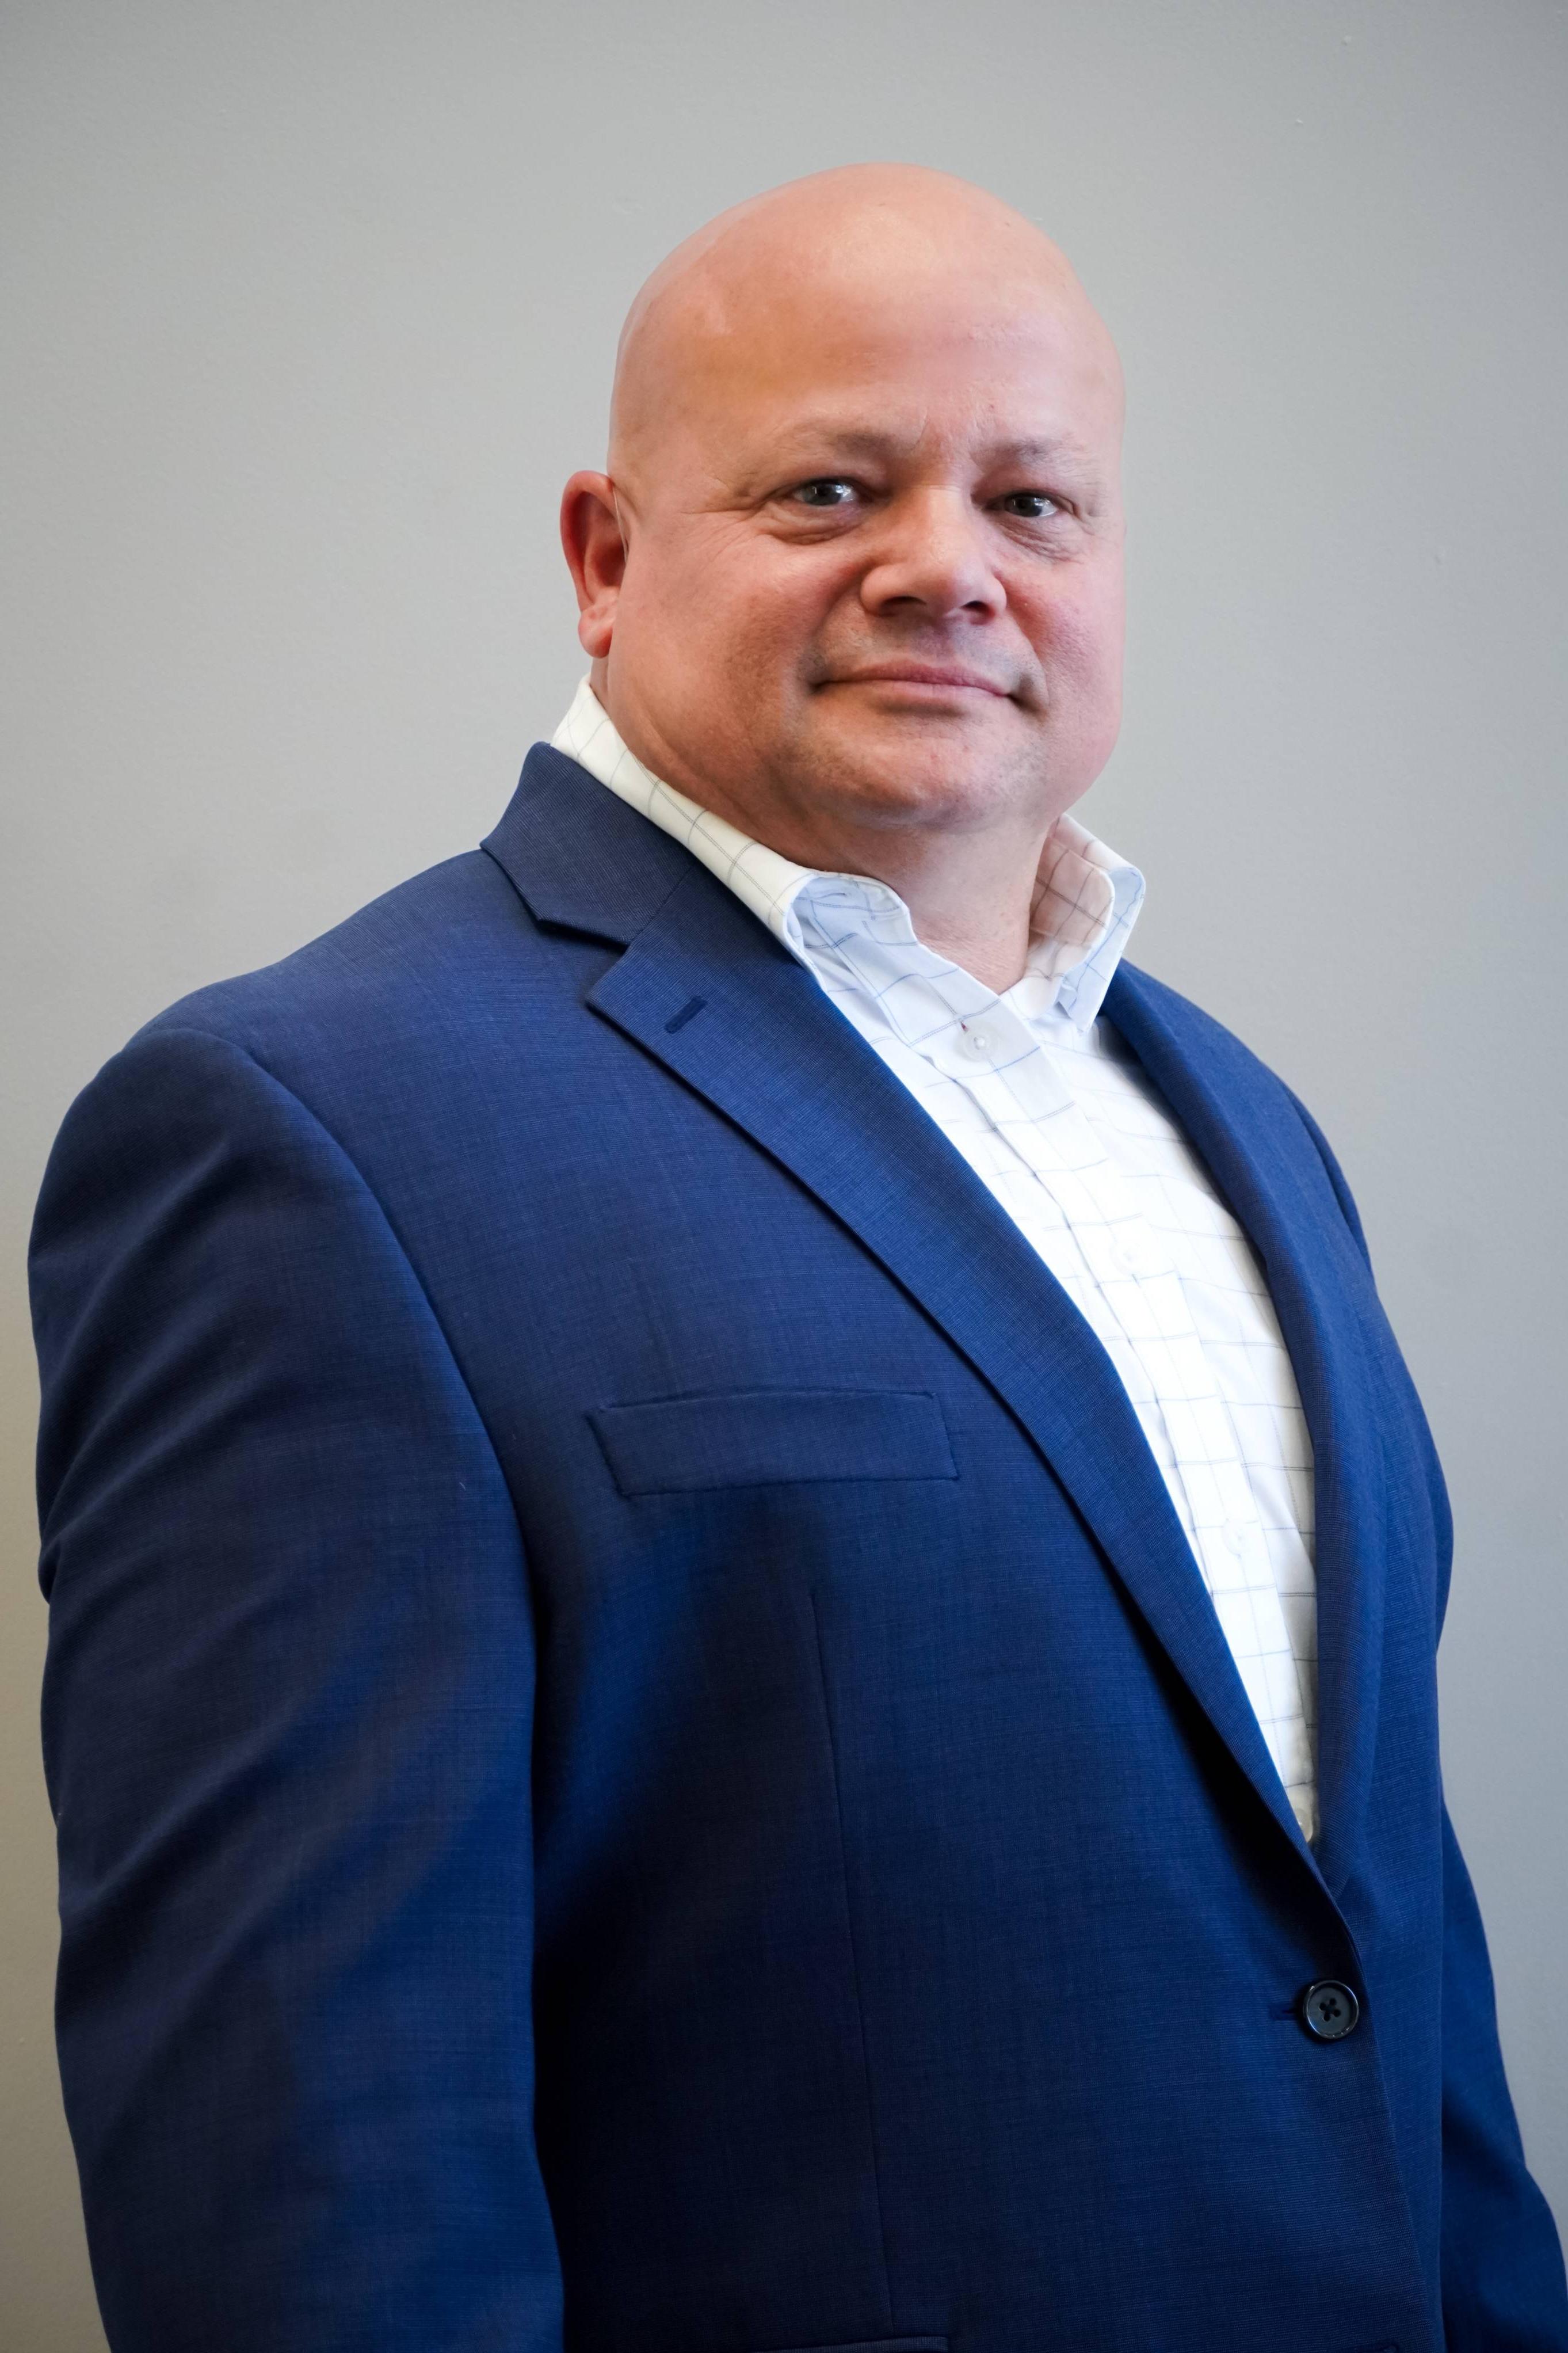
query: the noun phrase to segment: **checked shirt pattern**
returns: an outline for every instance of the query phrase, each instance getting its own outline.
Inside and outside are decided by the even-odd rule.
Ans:
[[[1001,995],[920,942],[899,894],[873,878],[809,870],[783,858],[654,776],[627,750],[584,679],[552,744],[700,860],[800,961],[984,1181],[1094,1331],[1123,1384],[1163,1476],[1282,1782],[1306,1838],[1315,1837],[1316,1619],[1312,1454],[1294,1375],[1258,1261],[1159,1093],[1100,1008],[1143,900],[1143,877],[1068,816],[1058,819],[1046,843],[1034,899],[1027,970]]]

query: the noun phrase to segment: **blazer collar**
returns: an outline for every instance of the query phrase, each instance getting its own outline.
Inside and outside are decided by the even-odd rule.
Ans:
[[[1315,1856],[1303,1841],[1156,1464],[1121,1384],[1090,1328],[974,1173],[793,957],[689,852],[553,749],[535,746],[509,810],[484,844],[539,921],[616,942],[626,949],[591,991],[588,1005],[746,1132],[823,1202],[921,1305],[1018,1419],[1074,1500],[1112,1570],[1278,1826],[1313,1874],[1342,1879],[1375,1733],[1377,1578],[1371,1553],[1380,1484],[1366,1370],[1351,1300],[1362,1298],[1366,1272],[1348,1236],[1311,1144],[1279,1083],[1217,1025],[1123,965],[1105,1005],[1172,1105],[1261,1255],[1298,1377],[1317,1458],[1322,1832]]]
[[[674,888],[691,875],[695,863],[689,851],[602,786],[576,763],[545,744],[536,744],[527,755],[519,786],[498,825],[480,845],[504,871],[538,922],[571,929],[626,945],[636,937]]]

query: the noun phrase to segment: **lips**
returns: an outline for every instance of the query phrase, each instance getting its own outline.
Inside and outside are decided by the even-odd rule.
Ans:
[[[958,665],[903,661],[872,666],[827,681],[832,684],[888,683],[931,690],[974,691],[1005,699],[1008,690],[991,678]]]

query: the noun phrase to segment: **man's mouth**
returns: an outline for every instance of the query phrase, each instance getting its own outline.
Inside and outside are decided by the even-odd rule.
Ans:
[[[828,685],[889,683],[938,694],[956,691],[975,692],[1006,700],[1009,691],[990,676],[960,664],[924,662],[906,659],[871,665],[825,681]]]

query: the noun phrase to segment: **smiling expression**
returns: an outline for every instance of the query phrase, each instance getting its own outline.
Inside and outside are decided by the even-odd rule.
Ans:
[[[707,232],[652,281],[625,336],[609,477],[577,476],[563,509],[596,689],[627,743],[656,773],[805,863],[857,832],[912,826],[961,830],[1001,823],[1040,831],[1093,781],[1116,739],[1121,650],[1121,384],[1110,342],[1059,254],[1006,207],[934,174],[868,174],[848,190],[800,183]]]

